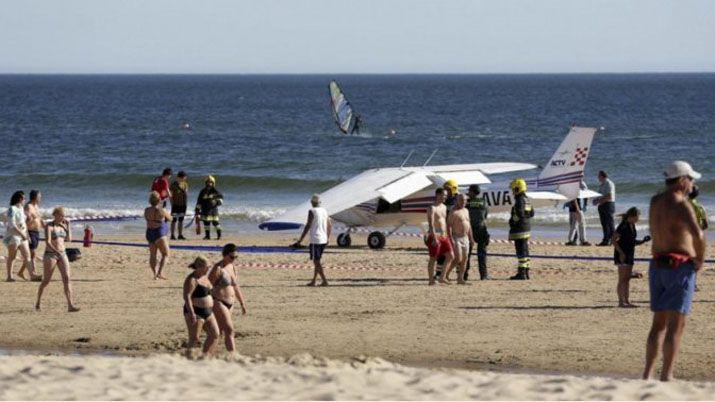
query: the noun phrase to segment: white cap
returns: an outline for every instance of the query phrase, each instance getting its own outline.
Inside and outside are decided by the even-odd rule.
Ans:
[[[675,161],[666,167],[665,173],[666,179],[670,179],[687,176],[696,179],[700,179],[702,175],[694,170],[690,164],[684,161]]]

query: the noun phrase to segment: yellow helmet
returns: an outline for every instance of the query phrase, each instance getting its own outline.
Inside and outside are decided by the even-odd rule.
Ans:
[[[510,186],[511,190],[516,194],[523,193],[527,191],[527,186],[526,181],[522,178],[518,178],[511,181]]]
[[[216,180],[213,175],[208,175],[205,180],[206,183],[211,182],[215,185],[216,184]]]
[[[458,185],[456,180],[454,179],[449,179],[444,183],[443,187],[444,187],[450,190],[452,195],[453,195],[457,194],[458,190]]]

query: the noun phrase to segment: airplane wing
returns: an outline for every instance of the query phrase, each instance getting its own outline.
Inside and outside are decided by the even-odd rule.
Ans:
[[[446,181],[451,179],[456,180],[459,186],[466,186],[474,184],[485,184],[491,181],[484,175],[503,173],[534,169],[538,167],[536,165],[524,163],[483,163],[481,164],[445,165],[437,166],[426,166],[421,168],[425,171],[429,172],[436,178],[435,182],[440,185]]]
[[[500,162],[494,163],[463,164],[455,165],[448,165],[426,166],[422,168],[437,173],[442,173],[447,174],[451,172],[468,171],[478,171],[487,175],[535,169],[539,166],[526,163]]]
[[[441,185],[447,180],[454,179],[462,186],[474,184],[486,184],[492,182],[484,175],[533,169],[538,166],[524,163],[484,163],[482,164],[470,164],[416,167],[393,168],[381,168],[368,170],[320,194],[321,204],[331,216],[377,198],[381,198],[388,202],[392,203],[409,195],[424,189],[434,184]],[[304,225],[307,219],[308,211],[311,206],[309,202],[305,202],[294,208],[287,211],[279,216],[260,224],[259,228],[265,230],[278,230],[297,229]]]
[[[394,202],[405,196],[421,190],[434,183],[422,172],[397,168],[384,168],[368,170],[320,194],[321,204],[328,212],[330,216],[368,201],[378,198],[382,198],[389,202]],[[308,211],[311,206],[309,202],[305,202],[294,208],[287,211],[281,215],[259,225],[259,228],[266,230],[282,230],[299,228],[307,221]]]

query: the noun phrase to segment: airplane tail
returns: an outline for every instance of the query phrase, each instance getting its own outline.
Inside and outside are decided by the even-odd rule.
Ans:
[[[580,184],[584,176],[584,170],[590,151],[592,141],[597,130],[596,128],[580,127],[573,126],[558,148],[539,175],[534,184],[539,188],[557,188],[554,190],[570,199],[579,197]]]

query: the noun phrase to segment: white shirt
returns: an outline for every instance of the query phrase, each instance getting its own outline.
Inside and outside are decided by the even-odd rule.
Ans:
[[[23,208],[14,206],[10,206],[7,212],[7,217],[6,236],[17,236],[18,234],[15,230],[11,228],[14,223],[20,231],[24,232],[26,225],[26,217]]]
[[[328,238],[327,231],[328,221],[329,217],[326,209],[322,207],[317,207],[309,209],[312,215],[312,223],[310,229],[310,244],[324,244],[328,243]]]

